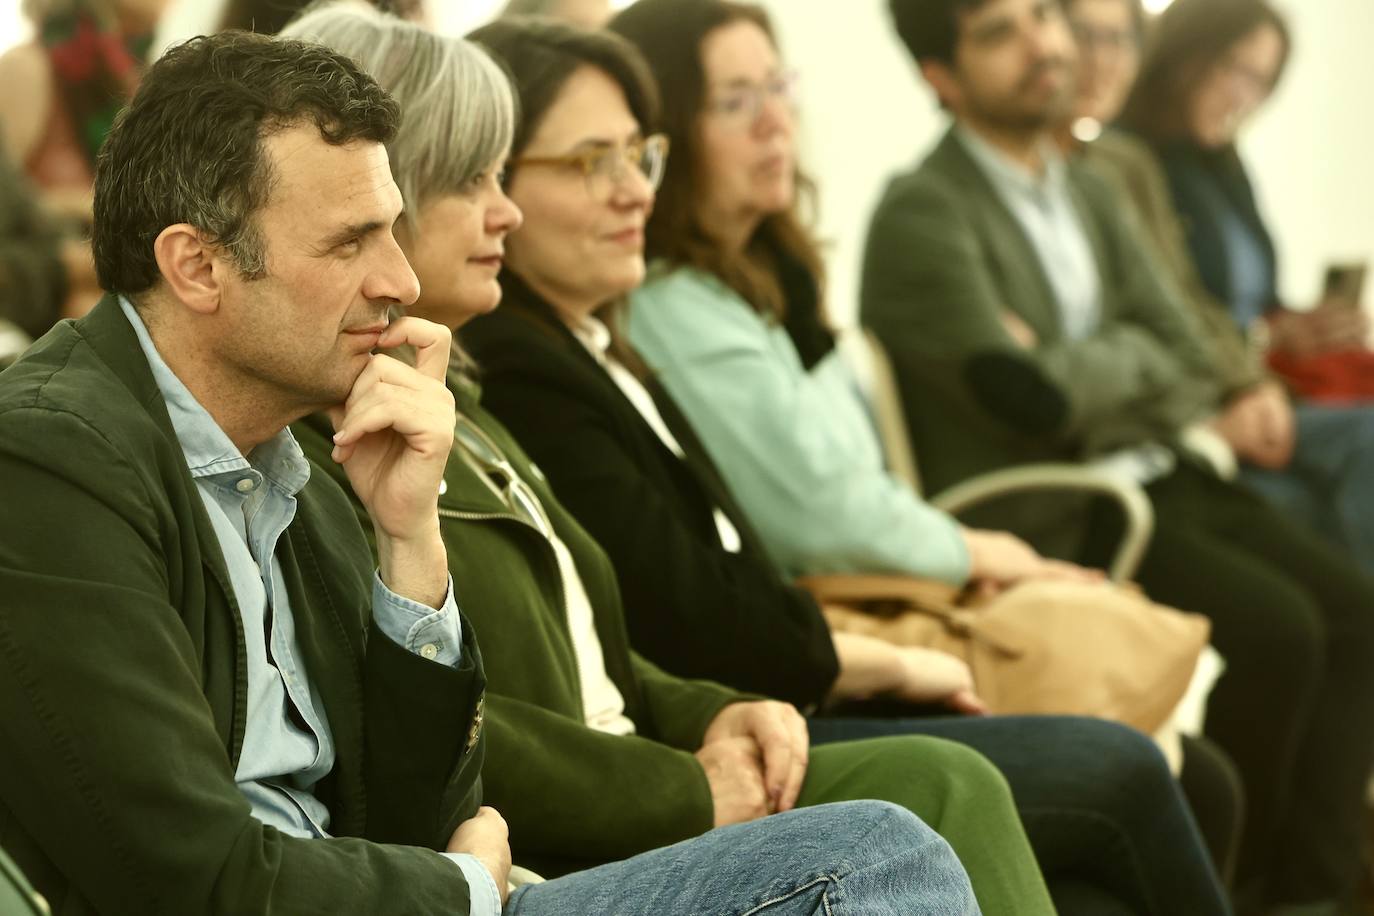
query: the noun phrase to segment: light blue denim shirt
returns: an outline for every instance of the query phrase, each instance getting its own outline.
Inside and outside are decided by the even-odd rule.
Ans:
[[[1036,253],[1056,299],[1065,337],[1077,341],[1087,339],[1099,329],[1102,312],[1102,282],[1097,259],[1070,190],[1068,169],[1063,157],[1047,140],[1043,147],[1044,170],[1039,176],[1015,162],[971,130],[961,126],[956,129],[959,140],[1015,218]],[[1093,464],[1115,475],[1145,485],[1172,472],[1177,462],[1171,450],[1155,442],[1113,452]]]
[[[247,729],[234,779],[260,821],[288,835],[303,838],[328,838],[329,812],[311,791],[331,769],[336,758],[327,715],[308,678],[295,636],[293,618],[275,546],[294,518],[297,494],[310,478],[309,463],[288,428],[244,456],[162,359],[135,308],[121,296],[120,305],[138,337],[224,555],[245,636],[248,676]],[[396,643],[436,663],[454,666],[461,660],[461,625],[451,583],[443,606],[438,611],[393,593],[374,573],[373,614],[379,629]],[[448,855],[463,869],[471,891],[473,916],[500,914],[499,898],[489,872],[472,856]]]
[[[1058,304],[1065,335],[1074,340],[1085,339],[1097,329],[1101,313],[1101,281],[1092,247],[1070,193],[1066,165],[1061,155],[1046,142],[1043,157],[1045,168],[1039,176],[1010,159],[971,130],[961,127],[956,130],[958,138],[1022,228],[1039,257]]]

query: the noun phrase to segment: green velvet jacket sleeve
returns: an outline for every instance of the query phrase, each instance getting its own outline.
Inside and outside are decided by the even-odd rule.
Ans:
[[[1023,237],[1008,235],[1006,246],[992,246],[988,231],[987,210],[973,207],[959,186],[952,187],[927,168],[892,183],[871,224],[863,272],[862,318],[880,334],[886,346],[947,367],[944,377],[988,417],[1020,435],[1042,438],[1073,450],[1121,420],[1141,422],[1159,432],[1172,431],[1202,415],[1212,394],[1195,386],[1206,357],[1199,351],[1198,334],[1177,304],[1176,297],[1153,276],[1127,223],[1110,219],[1097,226],[1098,255],[1104,259],[1104,298],[1110,304],[1099,330],[1084,339],[1068,339],[1060,333],[1050,306],[1035,312],[1022,307],[1027,296],[1037,295],[1031,283],[1009,282],[1005,269],[1014,248],[1033,258]],[[1029,323],[1040,339],[1033,349],[1019,347],[1004,327],[1002,317],[1008,309]],[[1028,267],[1024,273],[1044,288],[1043,275]],[[903,391],[905,397],[940,396],[938,392]]]
[[[737,702],[764,700],[762,696],[743,693],[707,680],[684,679],[665,672],[632,650],[631,661],[642,692],[656,725],[658,738],[667,745],[693,752],[701,747],[703,735],[713,719],[727,705]]]
[[[13,405],[0,405],[0,480],[4,489],[4,533],[0,546],[0,768],[0,837],[26,836],[57,863],[67,896],[51,902],[62,913],[217,914],[296,914],[312,912],[467,913],[467,888],[460,870],[431,850],[350,839],[304,840],[287,837],[257,821],[235,784],[233,766],[203,686],[206,660],[169,594],[205,589],[199,578],[184,582],[172,551],[179,542],[176,526],[156,507],[167,498],[150,488],[150,469],[129,460],[109,437],[69,410]]]
[[[598,732],[577,721],[518,698],[488,694],[489,768],[485,776],[488,793],[510,826],[512,845],[520,862],[550,875],[579,867],[622,859],[704,833],[713,826],[713,805],[705,773],[692,754],[641,736],[620,736]]]

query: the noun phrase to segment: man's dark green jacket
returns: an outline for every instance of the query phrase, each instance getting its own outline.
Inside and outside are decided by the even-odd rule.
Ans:
[[[137,337],[114,299],[107,297],[85,320],[60,324],[0,377],[0,843],[61,914],[365,914],[467,913],[468,890],[460,869],[434,852],[478,805],[482,742],[468,740],[485,681],[471,628],[466,626],[462,665],[452,669],[409,654],[370,625],[373,560],[350,501],[327,475],[316,472],[298,496],[297,514],[278,548],[305,667],[337,745],[335,767],[313,791],[330,809],[332,840],[290,838],[256,820],[233,779],[247,724],[245,640],[221,551]]]
[[[1184,427],[1213,413],[1220,398],[1210,345],[1179,292],[1152,260],[1137,222],[1106,182],[1079,162],[1068,163],[1069,191],[1092,249],[1101,282],[1101,316],[1096,330],[1079,340],[1065,334],[1054,289],[1031,240],[952,130],[918,168],[891,181],[872,219],[863,266],[860,319],[877,333],[893,360],[924,483],[934,492],[980,473],[1034,461],[1080,461],[1149,441],[1173,444]],[[1017,344],[1003,322],[1008,312],[1034,331],[1038,344],[1029,350]]]
[[[488,736],[484,799],[508,820],[514,860],[549,876],[625,858],[704,833],[713,826],[713,801],[704,771],[693,755],[709,723],[726,704],[752,698],[710,682],[684,680],[665,673],[631,650],[615,571],[604,551],[559,503],[545,479],[506,430],[479,405],[477,387],[456,376],[449,380],[460,412],[481,428],[538,496],[555,531],[571,553],[589,599],[607,673],[624,698],[636,735],[610,735],[587,727],[558,561],[548,538],[512,512],[455,451],[448,463],[438,509],[457,601],[476,628],[490,670],[485,719]],[[318,415],[293,427],[307,455],[342,478],[342,470],[330,460],[329,422]]]

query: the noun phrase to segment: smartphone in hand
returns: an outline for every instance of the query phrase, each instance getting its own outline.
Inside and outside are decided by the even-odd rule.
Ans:
[[[1324,279],[1322,302],[1356,310],[1361,306],[1364,284],[1368,269],[1368,263],[1362,262],[1334,263],[1327,266]]]

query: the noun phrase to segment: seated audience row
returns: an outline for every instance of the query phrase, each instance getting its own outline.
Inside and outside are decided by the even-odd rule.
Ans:
[[[1226,455],[1306,488],[1343,546],[1359,552],[1357,476],[1279,461],[1267,427],[1286,407],[1192,271],[1154,153],[1116,132],[1088,146],[1066,138],[1076,113],[1111,121],[1134,69],[1102,67],[1104,51],[1132,52],[1145,24],[1136,0],[891,0],[897,29],[956,123],[923,167],[893,183],[873,220],[862,311],[893,354],[924,471],[939,485],[1026,460],[1092,461],[1147,486],[1160,520],[1140,575],[1153,597],[1209,615],[1227,669],[1208,703],[1207,738],[1187,739],[1180,785],[1148,737],[1097,718],[987,716],[969,665],[945,653],[831,631],[818,601],[789,582],[800,574],[877,572],[934,579],[987,596],[1043,579],[1100,589],[1101,574],[938,512],[884,469],[876,436],[827,323],[820,250],[799,215],[793,83],[763,9],[729,0],[639,0],[598,32],[512,14],[457,40],[351,2],[307,11],[276,40],[232,32],[180,46],[153,66],[100,153],[93,238],[104,300],[86,320],[60,325],[0,379],[0,478],[22,521],[0,533],[0,690],[25,700],[1,714],[0,838],[41,891],[70,912],[473,912],[1226,913],[1233,867],[1240,913],[1338,913],[1354,888],[1374,681],[1358,663],[1371,647],[1373,587],[1341,552],[1231,483]],[[1091,567],[1115,523],[1102,508],[1066,503],[982,516]],[[1328,429],[1359,458],[1360,412],[1325,409]],[[1283,23],[1257,0],[1226,0],[1254,15],[1230,43]],[[1196,0],[1176,0],[1158,40],[1196,25]],[[1119,201],[1151,206],[1149,239]],[[603,19],[604,3],[563,8]]]
[[[459,420],[439,505],[452,578],[460,585],[464,613],[481,635],[487,677],[485,723],[490,733],[485,797],[511,824],[515,859],[548,875],[639,853],[717,827],[785,809],[848,798],[889,799],[927,817],[959,854],[985,909],[1042,908],[1043,891],[1021,835],[1002,820],[971,816],[981,807],[990,814],[1009,799],[991,767],[973,753],[931,738],[893,737],[808,749],[804,723],[790,705],[746,703],[734,691],[665,674],[631,651],[612,566],[604,553],[561,505],[508,432],[483,410],[474,381],[459,369],[448,376]],[[648,188],[621,144],[642,134],[625,98],[650,119],[651,89],[623,41],[566,27],[497,23],[476,33],[514,74],[520,99],[514,107],[498,72],[482,83],[462,70],[428,72],[426,49],[456,42],[340,8],[306,15],[285,33],[318,41],[361,62],[411,115],[387,149],[409,217],[397,234],[423,290],[406,314],[455,328],[497,304],[502,247],[515,260],[517,241],[533,237],[500,185],[505,152],[523,177],[524,147],[552,132],[559,148],[589,148],[630,187]],[[294,429],[308,457],[347,487],[356,471],[331,459],[336,442],[329,417],[319,415]],[[567,168],[553,169],[540,194],[565,188],[579,211],[590,212],[586,175]],[[473,140],[487,140],[486,148],[457,149],[449,123],[466,124]],[[607,805],[628,784],[638,788],[625,802]],[[458,42],[463,54],[482,57],[477,47]],[[448,105],[432,86],[451,87]],[[583,249],[583,257],[600,263],[603,254]],[[359,498],[354,507],[365,522],[368,508]],[[615,137],[604,149],[585,140]],[[512,109],[521,111],[521,123],[512,131]]]
[[[1121,115],[1122,126],[1084,148],[1090,160],[1100,163],[1142,214],[1161,267],[1181,289],[1209,331],[1227,401],[1215,424],[1242,461],[1241,479],[1290,515],[1342,546],[1368,572],[1374,572],[1374,516],[1366,510],[1374,496],[1374,410],[1368,402],[1374,388],[1359,380],[1374,377],[1374,364],[1365,346],[1369,323],[1356,303],[1335,294],[1305,312],[1278,307],[1276,255],[1236,145],[1237,132],[1278,84],[1289,53],[1288,28],[1272,6],[1252,0],[1177,4],[1154,25],[1148,56],[1142,58],[1141,35],[1122,0],[1071,6],[1082,27],[1123,37],[1098,53],[1110,55],[1099,68],[1085,67],[1086,78],[1101,70],[1099,100],[1087,115],[1108,124]],[[1275,376],[1266,374],[1264,337]]]
[[[387,309],[416,301],[416,279],[390,232],[403,207],[383,144],[395,138],[400,106],[350,60],[318,46],[232,32],[179,46],[153,67],[104,147],[97,176],[94,250],[107,298],[83,321],[59,325],[0,379],[0,470],[13,520],[0,541],[0,645],[4,645],[0,830],[14,858],[61,913],[501,913],[510,865],[506,823],[481,801],[486,677],[473,626],[457,609],[436,505],[455,432],[454,400],[443,384],[451,335],[444,327],[409,317],[387,324]],[[903,808],[864,802],[778,814],[590,872],[522,887],[503,908],[510,913],[779,911],[976,913],[966,875],[948,845]],[[763,755],[777,808],[788,808],[804,771],[795,751],[803,736],[779,710],[712,685],[684,684],[643,669],[622,672],[648,722],[648,703],[676,712],[653,724],[660,739],[688,749],[714,726],[740,759]],[[1004,788],[986,764],[925,787],[941,816],[979,822],[1001,870],[987,877],[1049,910]],[[349,501],[327,475],[314,472],[285,425],[325,407],[335,410],[337,455],[367,511],[379,558],[376,565]],[[527,761],[555,775],[564,748],[531,733]],[[634,807],[644,785],[622,781],[596,799],[602,812]],[[370,353],[375,348],[414,347],[415,366]],[[588,823],[574,841],[598,852],[597,824]],[[552,794],[542,815],[553,826],[566,797]]]
[[[1143,484],[1155,508],[1155,531],[1137,577],[1155,599],[1207,615],[1228,669],[1209,698],[1207,732],[1232,756],[1244,781],[1247,818],[1238,867],[1238,898],[1245,911],[1292,905],[1338,905],[1353,891],[1358,873],[1364,790],[1374,759],[1374,585],[1348,554],[1219,472],[1195,446],[1199,432],[1225,425],[1223,395],[1210,342],[1175,284],[1145,248],[1139,226],[1110,184],[1054,150],[1052,140],[1072,105],[1074,42],[1061,8],[1032,0],[991,0],[961,12],[959,3],[893,0],[896,28],[955,122],[941,144],[916,170],[892,181],[872,220],[865,262],[861,310],[892,353],[923,470],[940,487],[977,473],[1034,461],[1092,461]],[[1182,17],[1209,19],[1219,5],[1211,0],[1177,0],[1163,19]],[[1088,562],[1116,520],[1099,513],[1089,521]]]

